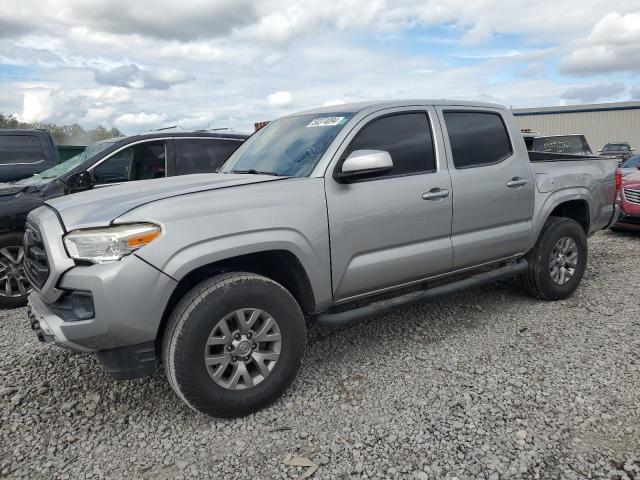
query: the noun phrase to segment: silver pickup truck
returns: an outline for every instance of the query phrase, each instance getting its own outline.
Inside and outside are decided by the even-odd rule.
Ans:
[[[545,155],[531,159],[510,111],[498,105],[462,102],[414,100],[343,105],[308,111],[275,120],[251,136],[216,173],[140,182],[53,199],[29,215],[25,239],[25,269],[36,290],[29,297],[29,319],[39,338],[79,351],[94,352],[114,378],[131,378],[153,374],[160,360],[174,392],[193,409],[217,416],[247,415],[277,399],[294,379],[303,357],[307,324],[339,328],[395,308],[510,276],[518,276],[527,292],[546,301],[566,298],[578,287],[587,263],[587,235],[611,225],[618,218],[614,199],[618,185],[615,160]]]

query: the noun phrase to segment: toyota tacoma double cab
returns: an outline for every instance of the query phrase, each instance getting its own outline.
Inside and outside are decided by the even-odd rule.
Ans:
[[[95,354],[107,371],[120,380],[153,374],[160,362],[176,395],[194,410],[217,416],[240,416],[257,410],[276,400],[294,380],[305,353],[306,329],[310,322],[326,327],[344,327],[401,306],[422,302],[443,294],[516,275],[529,293],[543,300],[562,300],[578,287],[587,263],[587,236],[616,222],[616,160],[546,155],[537,160],[530,159],[522,136],[509,110],[494,104],[416,100],[341,105],[307,111],[273,121],[250,137],[216,173],[139,182],[50,200],[28,216],[25,239],[25,270],[36,290],[29,296],[29,319],[40,340]]]
[[[35,175],[17,182],[0,184],[0,308],[12,308],[26,305],[30,285],[22,267],[24,226],[28,213],[50,199],[83,191],[122,183],[148,179],[157,179],[169,176],[216,171],[248,136],[241,134],[197,131],[193,132],[181,131],[177,132],[148,133],[103,140],[90,145],[81,153],[64,162]]]

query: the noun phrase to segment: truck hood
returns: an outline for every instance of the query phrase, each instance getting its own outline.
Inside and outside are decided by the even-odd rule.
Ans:
[[[262,175],[236,174],[198,174],[194,175],[179,176],[162,179],[156,179],[132,182],[133,183],[101,187],[88,191],[48,200],[46,204],[58,211],[67,231],[82,228],[88,228],[107,225],[125,213],[145,204],[172,197],[250,184],[285,180],[289,177],[278,177]]]

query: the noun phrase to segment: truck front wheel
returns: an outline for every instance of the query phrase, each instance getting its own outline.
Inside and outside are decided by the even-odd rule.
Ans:
[[[14,308],[26,305],[27,301],[27,297],[31,287],[25,275],[23,263],[24,252],[23,251],[23,232],[14,232],[0,235],[0,308]]]
[[[237,272],[218,275],[201,283],[188,292],[174,310],[169,320],[163,342],[163,359],[166,375],[175,393],[192,408],[203,413],[223,417],[242,416],[263,408],[280,397],[296,376],[305,351],[306,335],[305,322],[301,309],[291,294],[279,284],[265,277],[250,273]]]
[[[588,251],[586,236],[582,227],[574,220],[561,217],[550,217],[545,224],[534,247],[526,256],[529,263],[528,271],[523,276],[523,283],[527,291],[535,297],[548,300],[558,300],[566,298],[572,294],[580,283],[586,267]]]

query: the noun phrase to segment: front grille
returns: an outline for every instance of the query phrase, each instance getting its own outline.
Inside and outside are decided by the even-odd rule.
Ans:
[[[46,251],[41,234],[37,226],[27,223],[25,230],[24,241],[24,265],[26,276],[33,286],[39,289],[43,287],[49,275],[50,271],[49,264]]]
[[[630,189],[626,188],[622,190],[625,198],[628,202],[636,204],[640,204],[640,190],[636,189]]]

